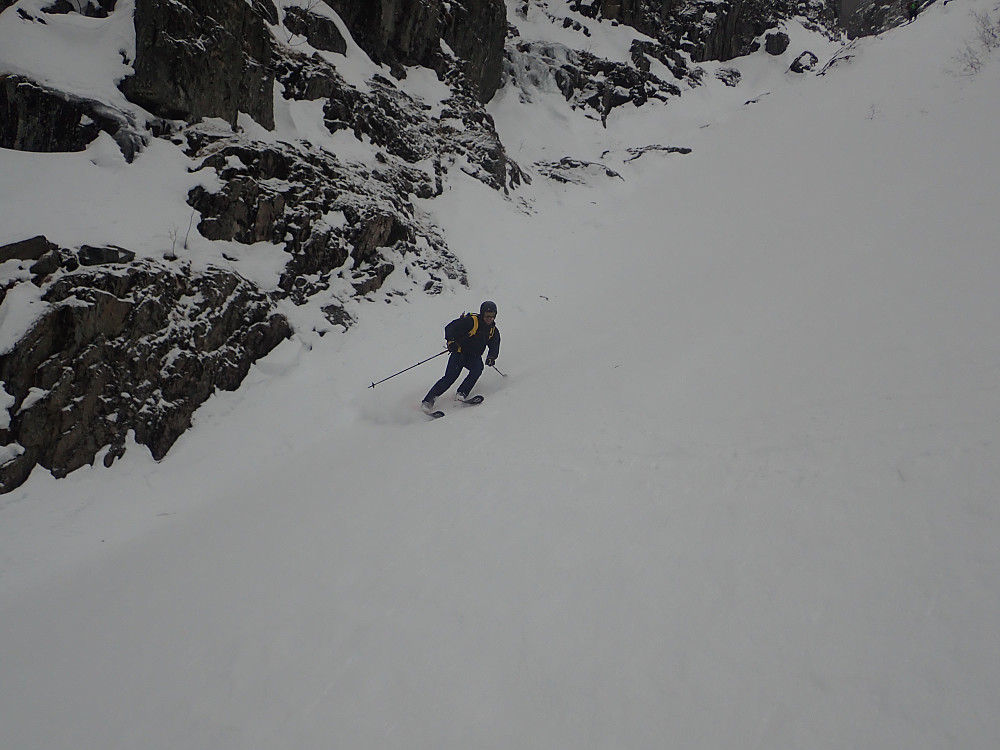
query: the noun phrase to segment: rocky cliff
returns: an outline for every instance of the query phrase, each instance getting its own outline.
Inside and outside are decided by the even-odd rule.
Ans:
[[[484,106],[502,86],[554,85],[577,112],[606,122],[614,108],[664,102],[699,84],[704,60],[724,60],[754,51],[764,37],[780,48],[776,27],[793,14],[828,24],[833,14],[823,3],[764,0],[408,0],[133,0],[0,0],[0,21],[36,29],[67,13],[96,19],[131,13],[135,45],[118,50],[127,73],[116,84],[122,97],[64,90],[19,71],[0,71],[0,148],[41,152],[80,152],[109,137],[130,164],[154,143],[168,144],[200,179],[182,198],[191,209],[191,224],[166,243],[149,240],[132,247],[48,241],[45,226],[0,248],[0,312],[31,306],[33,323],[0,356],[0,396],[6,408],[0,426],[0,492],[17,487],[38,465],[60,476],[99,459],[108,465],[124,451],[129,435],[161,459],[190,423],[193,413],[216,389],[237,389],[252,363],[293,333],[288,312],[304,305],[321,311],[331,331],[353,324],[352,299],[373,297],[395,273],[415,292],[431,294],[466,283],[465,268],[416,201],[441,195],[453,170],[460,169],[506,197],[532,177],[569,181],[595,166],[572,158],[524,167],[511,161]],[[265,289],[244,275],[228,251],[212,262],[185,254],[192,232],[202,245],[279,248],[283,261],[275,283]],[[304,139],[293,141],[267,136],[296,106],[320,113],[324,133],[367,145],[375,160],[354,159]],[[584,49],[593,24],[626,24],[640,31],[627,61],[603,60]],[[580,36],[580,46],[520,40],[513,19],[538,13]],[[417,70],[430,70],[449,94],[433,107],[398,84]],[[359,48],[380,71],[360,82],[338,68],[346,53]]]

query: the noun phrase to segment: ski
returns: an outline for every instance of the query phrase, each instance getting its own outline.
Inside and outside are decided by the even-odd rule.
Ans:
[[[475,395],[463,401],[457,401],[458,404],[469,406],[477,405],[483,403],[484,399],[483,395]],[[430,419],[438,419],[447,416],[445,412],[440,410],[432,411],[428,411],[424,410],[424,412]]]

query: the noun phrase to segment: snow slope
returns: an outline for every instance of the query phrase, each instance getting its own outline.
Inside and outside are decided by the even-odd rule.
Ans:
[[[444,197],[427,203],[470,272],[468,293],[369,304],[348,335],[289,341],[255,368],[243,389],[213,398],[162,464],[135,447],[110,469],[84,469],[59,482],[41,473],[0,501],[0,747],[15,749],[245,748],[992,748],[1000,745],[1000,550],[1000,388],[999,152],[1000,62],[995,52],[976,76],[964,75],[958,56],[975,34],[970,10],[997,12],[994,0],[956,0],[932,6],[913,24],[855,44],[852,58],[821,76],[791,77],[786,60],[757,55],[731,63],[745,74],[736,90],[713,83],[663,107],[614,112],[606,131],[543,94],[528,108],[509,90],[490,105],[506,144],[523,165],[552,153],[605,162],[624,176],[567,188],[541,179],[506,202],[471,179],[456,178]],[[487,297],[498,301],[503,347],[498,367],[480,380],[486,403],[474,410],[445,402],[448,418],[428,423],[416,405],[443,367],[442,358],[370,390],[367,384],[437,352],[443,323]],[[650,153],[626,164],[627,148],[655,144],[691,147],[691,154]]]

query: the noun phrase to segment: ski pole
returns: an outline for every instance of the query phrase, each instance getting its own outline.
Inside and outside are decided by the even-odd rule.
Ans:
[[[495,365],[490,365],[491,367],[501,375],[501,377],[507,377],[507,375],[499,370]]]
[[[448,352],[447,348],[437,354],[402,370],[388,377],[376,382],[374,382],[368,387],[373,388],[377,385],[382,383],[403,373],[427,362],[443,354],[449,353]]]

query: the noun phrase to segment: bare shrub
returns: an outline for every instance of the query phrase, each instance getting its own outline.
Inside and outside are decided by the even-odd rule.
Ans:
[[[955,59],[959,66],[961,74],[971,76],[977,74],[989,60],[995,50],[1000,49],[1000,6],[996,10],[996,18],[989,12],[971,12],[975,34],[973,40],[965,44],[964,49],[959,52]]]
[[[988,12],[977,12],[973,11],[972,14],[978,43],[986,50],[992,50],[1000,48],[1000,11],[996,20],[992,19]]]

